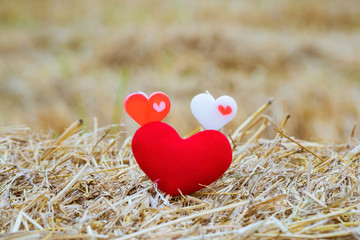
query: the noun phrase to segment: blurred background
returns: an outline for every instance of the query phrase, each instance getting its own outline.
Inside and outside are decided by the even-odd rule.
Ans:
[[[13,0],[2,0],[0,6],[0,126],[25,124],[36,130],[54,129],[59,132],[79,118],[84,119],[86,128],[93,129],[95,116],[99,127],[115,123],[125,123],[130,135],[138,126],[123,112],[123,100],[127,94],[140,90],[149,94],[154,91],[162,91],[168,94],[172,102],[172,108],[165,122],[170,123],[183,135],[200,126],[190,112],[190,102],[193,96],[207,90],[215,97],[230,95],[237,101],[239,110],[235,119],[224,129],[230,133],[269,98],[274,97],[276,102],[265,112],[280,124],[285,103],[286,114],[292,114],[287,126],[288,134],[307,140],[325,139],[339,141],[348,139],[354,124],[360,124],[360,0],[276,1],[230,0],[226,1],[198,0],[159,1],[155,0],[108,1],[82,0],[73,1]]]

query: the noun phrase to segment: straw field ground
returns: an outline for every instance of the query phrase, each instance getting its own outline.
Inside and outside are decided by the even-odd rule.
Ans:
[[[358,0],[249,1],[189,1],[139,1],[85,1],[5,0],[0,3],[0,239],[87,239],[92,238],[153,239],[220,239],[224,238],[253,239],[320,239],[331,238],[352,239],[360,237],[359,145],[360,89],[360,4]],[[162,194],[138,167],[131,153],[131,137],[138,126],[122,111],[123,100],[127,94],[139,90],[148,93],[159,90],[167,93],[172,102],[172,109],[164,121],[173,126],[184,136],[198,130],[199,125],[190,112],[191,97],[207,90],[215,96],[230,95],[237,101],[239,110],[235,119],[222,130],[230,139],[234,148],[233,162],[228,171],[217,181],[199,192],[186,196],[172,197]]]

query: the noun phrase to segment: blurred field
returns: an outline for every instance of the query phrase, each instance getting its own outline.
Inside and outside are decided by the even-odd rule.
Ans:
[[[360,106],[360,6],[359,0],[335,1],[283,1],[128,1],[23,1],[6,0],[0,2],[0,125],[26,124],[35,129],[53,129],[59,132],[78,118],[82,118],[88,128],[93,128],[95,116],[100,126],[116,123],[125,123],[127,129],[133,132],[138,126],[122,112],[122,102],[127,93],[140,90],[149,93],[158,90],[166,92],[172,101],[172,109],[166,120],[184,135],[199,126],[189,110],[192,96],[207,90],[217,97],[226,94],[234,97],[239,105],[239,112],[235,120],[224,131],[234,131],[239,124],[270,97],[275,97],[275,102],[266,113],[279,122],[283,113],[283,101],[286,106],[286,113],[291,115],[287,128],[289,134],[300,138],[314,140],[322,139],[343,140],[348,138],[355,123],[359,124]],[[269,130],[268,135],[275,134]]]
[[[250,239],[350,239],[359,238],[359,138],[360,130],[348,141],[355,124],[360,124],[360,0],[248,1],[179,0],[175,1],[109,1],[79,0],[74,1],[4,0],[0,2],[0,176],[0,239],[113,239],[119,237],[123,239],[177,239],[218,239],[223,238]],[[138,167],[131,151],[131,136],[138,126],[124,113],[122,105],[126,95],[139,90],[144,92],[165,91],[172,101],[172,110],[164,122],[171,123],[183,136],[200,126],[190,112],[190,102],[193,96],[207,90],[217,97],[226,94],[235,98],[239,106],[239,114],[223,131],[232,134],[233,163],[220,180],[192,195],[177,197],[164,196]],[[262,115],[254,114],[246,124],[237,127],[272,96],[275,102]],[[283,131],[283,105],[290,117]],[[26,123],[32,130],[24,126],[4,127]],[[279,127],[274,131],[269,118]],[[70,123],[74,123],[66,132],[60,135]],[[108,125],[124,123],[123,127]]]

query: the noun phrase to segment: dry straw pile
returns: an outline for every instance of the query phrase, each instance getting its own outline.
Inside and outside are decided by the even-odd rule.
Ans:
[[[171,197],[162,194],[139,168],[134,159],[130,148],[131,138],[121,131],[122,126],[112,126],[88,132],[80,131],[81,121],[75,122],[60,136],[55,139],[51,134],[37,134],[24,127],[0,128],[0,180],[1,184],[0,213],[1,239],[109,239],[174,239],[178,238],[193,239],[220,239],[225,238],[248,239],[296,239],[353,238],[358,236],[360,219],[359,211],[359,150],[354,147],[355,143],[339,144],[322,144],[297,140],[287,136],[284,128],[287,118],[278,126],[272,123],[271,118],[261,113],[270,105],[269,101],[260,108],[229,137],[234,145],[234,154],[232,166],[220,179],[203,190],[187,196]],[[262,132],[268,128],[274,128],[278,135],[269,141],[261,138]]]

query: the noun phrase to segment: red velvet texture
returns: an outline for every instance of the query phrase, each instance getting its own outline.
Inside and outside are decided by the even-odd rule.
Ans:
[[[132,150],[135,158],[140,167],[151,180],[156,183],[158,188],[164,192],[173,196],[180,195],[179,189],[184,196],[199,190],[210,184],[220,178],[229,167],[232,161],[232,150],[229,142],[225,135],[218,131],[212,130],[206,130],[198,133],[186,139],[182,139],[178,134],[175,129],[167,124],[160,122],[151,122],[139,128],[134,135],[132,142]]]

